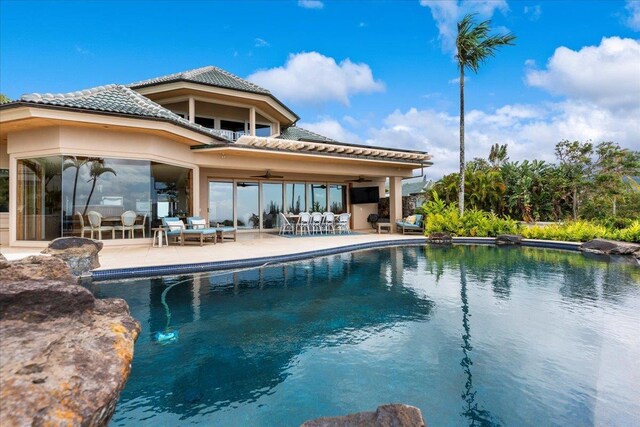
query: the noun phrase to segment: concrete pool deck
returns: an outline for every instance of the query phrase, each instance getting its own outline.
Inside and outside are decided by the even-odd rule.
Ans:
[[[397,240],[424,241],[424,235],[378,234],[374,231],[365,231],[359,230],[352,234],[293,237],[285,237],[269,233],[239,233],[236,242],[227,242],[215,244],[206,244],[202,247],[195,243],[188,243],[183,246],[175,244],[158,248],[148,244],[121,246],[105,246],[99,255],[101,267],[94,271],[204,263],[272,257],[332,249],[356,245]],[[10,261],[41,253],[42,248],[33,248],[19,247],[7,248],[3,247],[0,252]]]
[[[239,233],[236,242],[201,245],[187,242],[184,247],[176,244],[160,248],[151,246],[149,242],[145,244],[121,246],[105,246],[99,255],[101,267],[92,271],[91,275],[94,280],[147,276],[167,275],[242,267],[258,266],[266,263],[292,261],[347,251],[394,245],[417,244],[427,243],[424,235],[379,234],[371,230],[359,230],[351,234],[285,237],[270,233]],[[577,250],[581,243],[524,239],[522,245],[554,249]],[[0,252],[10,261],[39,254],[43,248],[1,248]],[[495,244],[495,238],[461,237],[453,237],[453,244]]]

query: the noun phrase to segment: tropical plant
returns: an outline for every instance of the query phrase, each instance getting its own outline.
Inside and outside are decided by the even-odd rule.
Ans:
[[[569,142],[568,140],[563,140],[557,144],[555,149],[556,155],[560,162],[560,166],[567,185],[571,192],[572,208],[572,214],[573,220],[577,219],[578,215],[579,197],[582,190],[588,183],[587,178],[590,172],[592,165],[592,161],[591,156],[593,152],[593,144],[589,142],[581,143],[578,141]]]
[[[1,93],[0,94],[0,104],[2,104],[11,102],[11,99],[9,98],[5,95]]]
[[[111,173],[115,176],[117,175],[115,170],[109,167],[106,167],[104,159],[100,158],[101,159],[92,159],[89,165],[89,173],[90,179],[86,182],[92,182],[91,190],[90,191],[83,211],[83,215],[86,215],[90,202],[98,180],[103,174],[107,173]]]
[[[74,184],[72,194],[72,208],[71,215],[75,215],[76,209],[76,203],[77,187],[80,170],[87,162],[92,160],[87,158],[78,158],[75,156],[69,156],[65,158],[63,164],[63,171],[71,168],[75,169]]]
[[[460,167],[458,200],[460,215],[464,215],[465,177],[465,149],[464,96],[465,68],[477,73],[481,64],[491,57],[495,56],[497,49],[502,46],[513,45],[516,38],[513,34],[509,33],[502,35],[490,35],[490,20],[484,21],[477,24],[474,19],[475,14],[467,14],[457,25],[456,54],[457,65],[460,73],[459,83],[460,93]]]

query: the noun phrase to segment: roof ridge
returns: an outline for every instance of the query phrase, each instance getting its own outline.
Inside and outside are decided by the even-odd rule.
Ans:
[[[238,76],[228,71],[223,69],[216,66],[211,66],[212,70],[213,70],[217,71],[229,77],[237,79],[242,81],[246,83],[250,86],[258,90],[265,91],[268,93],[272,93],[267,89],[263,88],[253,83],[248,80]]]
[[[27,101],[36,102],[60,99],[74,99],[86,97],[115,88],[123,85],[113,84],[108,84],[82,90],[63,93],[35,93],[23,94],[20,98],[20,100]]]
[[[341,142],[333,139],[309,130],[298,126],[293,125],[286,128],[287,129],[292,128],[296,128],[309,133],[313,135],[317,136],[328,141],[335,142]]]
[[[185,78],[189,78],[212,70],[217,68],[211,65],[207,65],[207,66],[200,67],[195,69],[184,71],[178,74]]]

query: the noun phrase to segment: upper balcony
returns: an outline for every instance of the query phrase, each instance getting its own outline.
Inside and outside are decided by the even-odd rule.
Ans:
[[[235,142],[241,135],[263,136],[272,136],[280,134],[280,129],[291,125],[298,120],[298,116],[276,98],[267,90],[260,87],[216,67],[210,66],[156,78],[131,84],[130,87],[146,97],[190,121],[208,128],[218,130],[227,138]]]

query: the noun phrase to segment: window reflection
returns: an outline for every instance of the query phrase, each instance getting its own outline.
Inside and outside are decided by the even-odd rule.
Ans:
[[[331,184],[329,187],[329,201],[330,205],[329,211],[338,214],[347,212],[347,185]]]
[[[258,205],[259,201],[259,187],[257,182],[237,182],[237,229],[256,229],[260,227],[259,214],[259,209]]]
[[[308,184],[309,204],[309,208],[311,212],[325,212],[327,209],[327,186],[324,184],[317,183]]]
[[[209,182],[209,222],[211,226],[234,226],[233,203],[233,182]]]
[[[264,229],[271,229],[278,228],[280,225],[279,213],[283,210],[283,183],[263,183],[262,186],[262,221],[263,221],[262,225]]]
[[[297,214],[302,211],[306,210],[305,187],[305,183],[286,183],[286,210],[288,213]]]
[[[133,230],[128,236],[147,237],[151,226],[159,224],[162,215],[185,216],[190,212],[191,170],[175,166],[140,160],[71,156],[54,156],[45,158],[18,160],[18,195],[17,240],[50,240],[62,236],[90,236],[91,229],[114,227],[120,231],[114,234],[116,238],[124,237],[122,214],[134,215],[135,221],[127,226]],[[102,233],[103,238],[111,238],[113,232]]]

